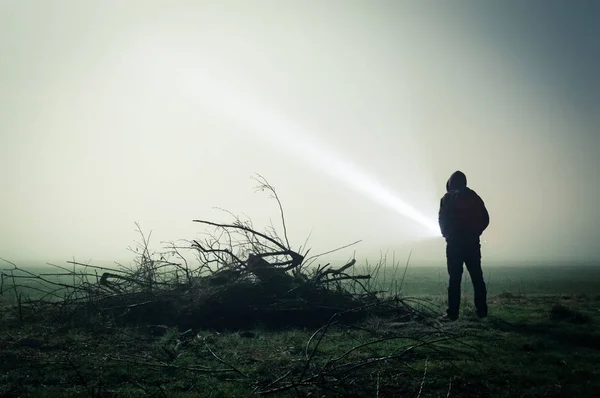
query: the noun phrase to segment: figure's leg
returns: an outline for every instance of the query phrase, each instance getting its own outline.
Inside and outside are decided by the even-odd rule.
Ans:
[[[460,307],[461,284],[463,269],[463,254],[461,245],[456,243],[448,243],[446,248],[447,266],[449,276],[448,297],[448,303],[447,314],[449,318],[454,319],[458,318]]]
[[[471,278],[474,290],[474,301],[478,316],[483,318],[487,316],[488,311],[487,302],[487,291],[483,276],[481,264],[481,251],[479,242],[471,244],[466,249],[466,254],[465,263]]]

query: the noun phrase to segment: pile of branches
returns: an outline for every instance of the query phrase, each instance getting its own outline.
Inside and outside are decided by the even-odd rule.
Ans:
[[[36,274],[17,268],[2,271],[0,292],[13,292],[18,301],[19,315],[36,310],[54,308],[53,314],[80,319],[87,319],[91,316],[99,316],[121,324],[161,324],[186,328],[205,328],[221,330],[247,329],[259,326],[275,329],[289,327],[308,327],[322,325],[334,317],[338,323],[353,323],[371,315],[392,315],[396,318],[414,315],[414,311],[399,301],[382,301],[366,282],[371,275],[355,275],[351,268],[357,263],[354,259],[341,267],[313,265],[322,255],[351,246],[308,257],[309,251],[301,247],[295,251],[289,243],[283,208],[275,190],[265,179],[258,176],[258,189],[269,192],[279,205],[282,232],[278,233],[273,226],[262,232],[257,230],[250,220],[243,220],[229,213],[235,220],[230,223],[220,223],[204,220],[193,220],[207,228],[205,238],[188,241],[182,246],[171,243],[166,252],[151,252],[149,248],[150,235],[146,237],[138,224],[138,231],[143,238],[133,250],[137,256],[132,267],[120,266],[110,269],[77,262],[69,262],[73,269],[57,266],[62,272],[53,274]],[[185,249],[194,253],[198,264],[193,267],[183,254]],[[38,293],[36,299],[24,298],[25,291]]]

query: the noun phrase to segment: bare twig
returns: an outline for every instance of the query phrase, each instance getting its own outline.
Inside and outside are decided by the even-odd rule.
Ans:
[[[204,342],[205,346],[215,359],[216,359],[223,364],[230,367],[232,370],[239,374],[243,377],[247,377],[244,373],[237,368],[231,364],[222,359],[216,355],[206,342]]]
[[[401,280],[399,289],[400,291],[402,290],[403,282],[404,282],[407,271],[412,253],[412,247],[409,253],[404,271],[403,276]]]
[[[192,367],[180,366],[158,362],[153,362],[145,360],[135,360],[123,358],[113,357],[108,357],[107,359],[114,361],[122,362],[136,365],[143,366],[162,368],[169,369],[175,369],[188,371],[202,373],[226,373],[237,372],[233,369],[215,369],[203,367]]]
[[[276,240],[264,234],[243,225],[229,224],[224,224],[216,223],[204,220],[192,220],[192,221],[221,228],[225,228],[238,229],[252,234],[262,238],[272,243],[278,247],[283,250],[289,250],[289,248],[285,246]]]
[[[305,258],[305,262],[310,264],[311,262],[324,255],[330,254],[339,251],[357,244],[361,242],[362,242],[362,240],[358,240],[356,241],[351,243],[332,250],[315,255],[311,256],[312,257]]]
[[[78,367],[72,362],[71,358],[67,354],[66,359],[69,364],[76,373],[83,386],[84,386],[92,398],[93,396],[94,398],[94,392],[92,388],[90,388],[86,380],[79,371]]]
[[[252,178],[259,183],[257,190],[267,190],[271,192],[272,196],[277,202],[279,207],[280,213],[285,242],[286,242],[287,248],[291,248],[289,241],[287,233],[287,228],[285,220],[283,208],[281,202],[275,189],[272,185],[270,185],[264,177],[259,174],[255,174],[257,176]]]
[[[422,392],[426,377],[427,371],[428,361],[429,357],[427,357],[425,361],[425,365],[424,369],[423,376],[418,393],[417,398],[420,398]]]
[[[450,396],[452,384],[452,378],[450,378],[447,392],[446,397],[447,398],[451,397]]]

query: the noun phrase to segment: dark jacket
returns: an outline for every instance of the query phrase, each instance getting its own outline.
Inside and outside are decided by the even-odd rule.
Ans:
[[[455,171],[448,180],[446,186],[447,193],[442,198],[440,203],[439,218],[439,223],[442,235],[449,241],[479,239],[479,237],[489,225],[489,214],[482,199],[478,196],[476,192],[467,187],[467,180],[465,174],[459,171]]]

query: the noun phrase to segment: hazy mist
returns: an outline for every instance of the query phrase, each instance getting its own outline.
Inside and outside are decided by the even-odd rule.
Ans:
[[[376,259],[380,251],[393,251],[402,259],[414,247],[413,261],[444,264],[444,242],[420,223],[387,206],[375,186],[392,193],[434,223],[447,178],[456,169],[466,173],[469,185],[485,200],[492,222],[483,237],[484,264],[538,261],[595,261],[600,259],[599,113],[600,105],[600,6],[593,2],[501,2],[493,3],[370,1],[43,1],[0,1],[0,162],[1,202],[0,257],[22,263],[59,262],[72,259],[96,263],[127,262],[133,255],[126,250],[137,238],[134,221],[152,233],[156,249],[161,241],[194,238],[205,229],[190,220],[200,218],[226,222],[232,218],[214,207],[249,216],[260,229],[279,221],[277,204],[264,193],[254,193],[253,173],[259,173],[275,186],[285,208],[290,238],[295,249],[309,236],[315,254],[362,238],[363,242],[341,254]]]

